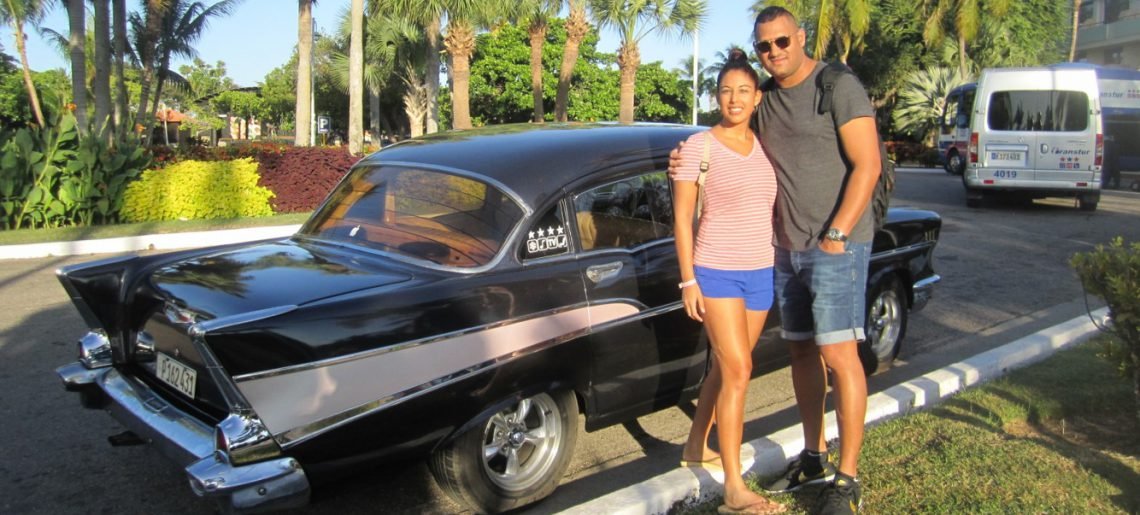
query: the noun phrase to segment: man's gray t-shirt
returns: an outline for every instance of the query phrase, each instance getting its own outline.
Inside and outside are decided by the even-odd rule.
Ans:
[[[823,233],[830,227],[830,221],[838,210],[851,169],[842,150],[837,128],[858,117],[874,117],[874,111],[864,88],[852,73],[840,73],[833,93],[832,113],[818,114],[820,91],[817,85],[818,75],[827,64],[818,62],[812,74],[798,85],[785,89],[778,87],[764,93],[758,112],[760,138],[763,148],[773,163],[777,174],[779,189],[776,201],[775,226],[775,243],[779,248],[795,251],[807,250],[817,246]],[[873,238],[873,215],[869,205],[848,238],[855,242],[870,242]]]

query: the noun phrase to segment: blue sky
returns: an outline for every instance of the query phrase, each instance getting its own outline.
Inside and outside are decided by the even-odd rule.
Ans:
[[[226,62],[228,75],[242,86],[255,86],[271,70],[285,63],[291,55],[297,36],[297,2],[293,0],[245,0],[231,16],[213,21],[196,47],[200,58],[211,64],[219,60]],[[746,47],[749,42],[751,0],[709,0],[710,12],[699,34],[699,55],[707,62],[711,62],[715,53],[733,44]],[[679,68],[683,59],[693,53],[693,39],[651,34],[641,41],[642,62],[662,61],[667,69]],[[31,67],[35,70],[67,67],[66,59],[41,39],[36,31],[26,27],[28,34],[28,57]],[[313,11],[319,31],[331,32],[342,10],[347,9],[349,0],[319,0]],[[41,24],[60,33],[67,33],[66,15],[62,6],[57,5]],[[615,52],[619,44],[618,36],[609,29],[603,29],[599,49],[608,52]],[[0,31],[0,42],[5,52],[15,57],[16,49],[10,28],[6,26]],[[131,0],[129,4],[137,8],[137,1]],[[185,63],[175,62],[174,69]]]

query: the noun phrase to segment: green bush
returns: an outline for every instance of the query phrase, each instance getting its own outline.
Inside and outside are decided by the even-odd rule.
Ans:
[[[183,161],[163,169],[149,170],[143,173],[140,179],[127,187],[122,214],[127,221],[135,222],[186,219],[203,219],[269,216],[274,214],[268,200],[275,195],[269,190],[258,186],[257,163],[249,158],[230,161]]]
[[[1117,338],[1106,339],[1105,349],[1102,355],[1116,365],[1121,374],[1132,379],[1138,407],[1137,417],[1140,417],[1140,242],[1125,246],[1122,239],[1118,236],[1109,246],[1099,245],[1092,252],[1074,254],[1070,262],[1077,273],[1085,290],[1104,299],[1111,313],[1111,324],[1107,329]]]

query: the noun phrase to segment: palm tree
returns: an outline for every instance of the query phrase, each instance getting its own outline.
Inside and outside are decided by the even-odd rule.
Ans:
[[[124,66],[126,55],[127,33],[127,19],[126,0],[113,0],[112,7],[114,70],[116,81],[115,124],[120,134],[126,134],[130,129],[132,125],[128,120],[129,100],[125,79]]]
[[[294,146],[308,146],[310,142],[310,128],[312,121],[311,103],[313,30],[312,9],[315,0],[298,0],[298,56],[295,109],[295,131]]]
[[[452,122],[455,129],[471,129],[469,84],[470,74],[470,62],[476,47],[476,29],[503,18],[511,10],[512,0],[448,0],[446,4],[448,21],[443,45],[450,57],[449,75],[452,89]]]
[[[923,70],[919,70],[910,75],[900,90],[892,115],[894,126],[901,130],[918,135],[928,146],[934,146],[937,129],[944,113],[946,96],[952,89],[969,81],[968,77],[963,75],[956,69],[941,67]]]
[[[706,65],[704,59],[698,59],[696,69],[696,84],[697,82],[696,98],[693,99],[694,105],[698,104],[701,96],[707,94],[710,96],[710,106],[715,96],[716,86],[716,75],[718,74],[722,64],[718,64]],[[681,80],[689,84],[693,83],[693,56],[689,56],[678,60],[679,67],[675,71]],[[715,55],[720,56],[720,51]],[[719,59],[723,62],[726,59]]]
[[[348,150],[350,154],[357,155],[363,151],[363,59],[364,55],[363,44],[364,35],[363,24],[364,0],[351,0],[351,30],[349,56],[349,110],[348,133]]]
[[[166,14],[174,0],[144,0],[144,13],[141,17],[136,14],[131,14],[131,20],[134,30],[136,41],[134,45],[141,68],[140,95],[138,109],[134,119],[136,124],[140,123],[148,130],[153,110],[148,113],[147,109],[150,98],[150,90],[155,74],[155,69],[157,62],[158,45],[162,35],[163,20]],[[145,129],[142,134],[145,140],[149,136]]]
[[[521,0],[516,5],[516,16],[512,16],[519,24],[527,27],[531,52],[530,59],[532,93],[534,104],[534,111],[533,122],[542,123],[545,118],[544,108],[543,75],[543,47],[546,39],[549,20],[558,14],[563,4],[563,0]]]
[[[390,132],[386,118],[380,113],[380,96],[392,77],[397,75],[398,64],[420,39],[418,28],[405,20],[393,16],[369,16],[364,27],[364,65],[363,72],[364,82],[369,98],[370,127],[375,137],[381,133],[381,123]],[[332,59],[333,81],[346,92],[349,88],[349,57],[342,52],[335,52]],[[351,14],[346,12],[341,22],[340,35],[342,39],[348,40],[351,36]],[[422,131],[422,120],[420,126]]]
[[[375,15],[380,12],[390,16],[397,16],[422,27],[425,41],[424,52],[424,69],[422,80],[413,81],[427,90],[423,93],[428,103],[425,128],[426,133],[433,133],[439,130],[438,96],[440,65],[442,19],[449,10],[458,7],[467,7],[476,0],[379,0],[370,4],[372,8],[370,14]]]
[[[105,129],[109,129],[113,126],[111,117],[112,111],[112,105],[110,83],[111,65],[110,0],[92,0],[94,16],[94,29],[95,62],[92,89],[94,100],[94,134],[103,135]]]
[[[0,21],[7,24],[11,25],[20,59],[24,83],[36,122],[41,127],[45,126],[44,116],[39,102],[39,98],[31,75],[31,71],[27,57],[25,35],[23,28],[27,21],[37,26],[46,12],[51,0],[0,0]]]
[[[73,102],[75,106],[74,112],[79,132],[84,134],[88,127],[87,121],[86,48],[86,27],[85,4],[84,0],[66,0],[66,7],[69,23],[69,50],[71,74],[71,82]]]
[[[807,32],[813,35],[814,42],[811,55],[818,59],[823,59],[833,39],[839,48],[839,60],[845,64],[852,48],[862,48],[864,38],[870,27],[871,15],[875,3],[870,0],[757,0],[752,7],[753,16],[767,6],[784,7],[794,14],[806,27]]]
[[[1079,30],[1080,18],[1080,6],[1083,0],[1074,0],[1073,5],[1072,27],[1070,48],[1068,58],[1068,62],[1074,62],[1076,58],[1077,39]]]
[[[560,71],[555,108],[555,120],[561,122],[568,122],[568,101],[570,84],[579,53],[580,45],[589,32],[591,25],[586,13],[587,0],[569,0],[570,12],[565,24],[567,35]]]
[[[923,38],[928,47],[939,45],[947,32],[946,18],[952,15],[952,26],[958,46],[959,73],[965,75],[969,73],[967,48],[979,35],[983,15],[991,17],[1003,17],[1009,9],[1011,0],[923,0],[929,14],[924,28]]]
[[[591,9],[600,26],[610,26],[620,33],[621,43],[618,53],[618,63],[620,71],[620,95],[619,122],[632,123],[634,116],[634,97],[636,73],[640,64],[639,42],[647,35],[656,31],[676,31],[682,35],[689,34],[696,30],[705,18],[707,7],[705,0],[590,0]]]

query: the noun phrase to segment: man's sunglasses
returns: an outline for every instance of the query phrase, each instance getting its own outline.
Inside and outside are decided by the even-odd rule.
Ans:
[[[764,54],[769,53],[772,49],[773,42],[780,50],[786,49],[791,44],[791,40],[790,36],[782,36],[772,40],[764,41],[758,41],[754,43],[754,48],[758,54]]]

